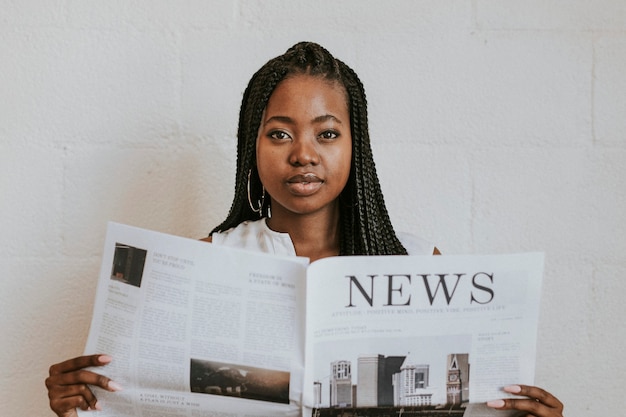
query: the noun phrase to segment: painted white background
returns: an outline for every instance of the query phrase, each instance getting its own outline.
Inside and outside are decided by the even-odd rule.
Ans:
[[[547,259],[538,350],[537,383],[550,389],[566,403],[566,416],[622,415],[626,382],[624,306],[626,263],[626,5],[623,0],[506,0],[334,1],[0,0],[0,327],[0,393],[3,416],[50,416],[43,382],[51,363],[80,354],[87,334],[107,219],[195,238],[204,237],[226,214],[232,198],[237,118],[242,91],[255,69],[299,40],[318,41],[356,70],[367,88],[375,159],[395,228],[424,236],[449,254],[545,251]]]

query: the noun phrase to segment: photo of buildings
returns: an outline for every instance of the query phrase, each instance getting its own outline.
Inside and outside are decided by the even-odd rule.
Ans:
[[[440,344],[441,340],[415,342],[415,349],[403,355],[386,355],[382,353],[361,353],[349,359],[347,355],[327,362],[327,375],[315,381],[315,394],[319,408],[339,410],[357,409],[397,409],[417,408],[428,409],[457,409],[462,410],[469,401],[470,361],[469,337],[457,336],[453,345]],[[453,346],[450,351],[442,351],[442,346]],[[463,348],[455,350],[458,346]]]

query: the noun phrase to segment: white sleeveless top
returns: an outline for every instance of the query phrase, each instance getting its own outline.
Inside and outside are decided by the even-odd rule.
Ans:
[[[215,244],[239,248],[249,250],[284,256],[296,256],[295,248],[288,233],[284,233],[273,231],[267,226],[266,219],[265,218],[255,221],[246,221],[231,229],[221,232],[217,232],[212,235],[212,242]],[[412,235],[404,233],[397,233],[398,238],[406,249],[409,255],[432,255],[435,248],[434,245],[424,240]]]

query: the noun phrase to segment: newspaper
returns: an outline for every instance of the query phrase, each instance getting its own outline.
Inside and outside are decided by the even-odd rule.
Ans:
[[[512,383],[533,384],[535,351],[543,257],[542,253],[484,256],[390,256],[325,258],[309,264],[307,258],[274,256],[235,249],[109,222],[91,326],[84,354],[107,353],[114,358],[108,366],[96,369],[124,387],[116,393],[95,390],[103,409],[89,415],[170,417],[219,416],[261,416],[438,415],[492,415],[483,402],[508,396],[500,389]]]

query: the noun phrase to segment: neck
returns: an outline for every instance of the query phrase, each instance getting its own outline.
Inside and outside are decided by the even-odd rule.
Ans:
[[[294,245],[295,249],[297,255],[310,258],[311,262],[321,258],[339,255],[340,248],[339,229],[339,209],[337,205],[331,209],[304,215],[284,212],[283,210],[272,210],[272,217],[266,222],[272,230],[289,234]]]

